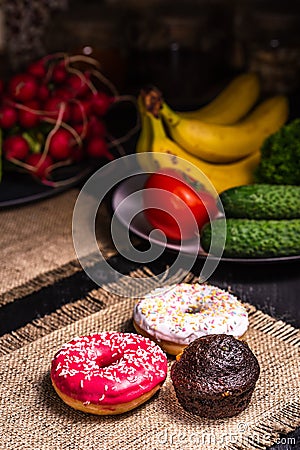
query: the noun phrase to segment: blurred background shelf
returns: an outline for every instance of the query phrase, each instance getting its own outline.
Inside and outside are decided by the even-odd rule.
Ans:
[[[162,0],[145,0],[141,2],[134,0],[81,1],[77,0],[36,1],[30,2],[30,6],[23,0],[16,2],[6,2],[2,4],[2,22],[0,19],[1,67],[0,76],[5,77],[11,72],[19,70],[30,61],[49,52],[63,51],[73,53],[82,53],[94,57],[100,61],[103,73],[108,76],[121,92],[136,93],[140,86],[149,83],[156,84],[170,102],[179,106],[198,104],[209,99],[214,92],[235,74],[247,70],[255,71],[261,76],[263,92],[267,95],[271,93],[298,94],[300,77],[300,12],[296,1],[281,2],[265,0],[240,1],[234,0],[189,0],[185,2]]]

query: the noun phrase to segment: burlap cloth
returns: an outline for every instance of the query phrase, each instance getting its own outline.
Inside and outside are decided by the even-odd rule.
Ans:
[[[49,377],[49,370],[52,357],[61,345],[75,336],[106,330],[132,331],[132,309],[135,302],[134,290],[129,292],[124,281],[124,298],[117,297],[100,288],[91,292],[90,297],[66,306],[46,318],[40,319],[18,331],[0,338],[1,357],[0,362],[1,384],[0,388],[1,404],[0,420],[1,424],[1,449],[11,450],[22,449],[34,450],[143,449],[157,450],[162,449],[210,449],[214,450],[261,449],[277,441],[280,432],[286,433],[300,425],[299,381],[300,376],[299,357],[300,332],[292,327],[265,314],[249,305],[250,325],[247,341],[259,360],[261,367],[261,375],[249,406],[243,413],[234,418],[219,420],[209,420],[200,418],[184,411],[177,401],[169,375],[159,394],[139,408],[119,416],[105,417],[90,415],[75,411],[63,403],[53,390]]]
[[[72,238],[72,217],[75,202],[79,192],[77,189],[72,189],[64,193],[39,202],[0,211],[0,222],[1,226],[0,241],[0,280],[0,306],[38,290],[42,287],[49,285],[58,280],[71,275],[81,269],[75,254]],[[102,225],[97,228],[99,246],[104,257],[110,257],[116,252],[109,235],[109,216],[105,202],[100,207],[96,221]]]

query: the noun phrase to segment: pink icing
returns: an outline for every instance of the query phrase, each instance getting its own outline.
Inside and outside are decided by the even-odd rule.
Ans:
[[[151,340],[142,336],[129,333],[104,332],[99,334],[77,337],[62,347],[53,358],[51,369],[51,378],[61,392],[85,404],[114,405],[129,402],[152,390],[156,386],[165,380],[167,372],[167,358],[163,351]]]

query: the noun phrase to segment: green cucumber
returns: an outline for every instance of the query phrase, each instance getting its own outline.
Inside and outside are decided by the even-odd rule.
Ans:
[[[226,221],[226,241],[223,256],[233,258],[262,258],[286,256],[300,255],[300,219],[280,220],[263,220],[231,218],[227,219],[221,218],[212,221],[212,226],[210,222],[204,226],[201,231],[201,245],[206,252],[209,252],[213,228],[213,238],[215,251],[223,252],[221,248],[217,249],[215,243],[218,243],[219,238],[223,236],[224,230],[224,221]]]
[[[226,218],[270,219],[289,219],[300,218],[300,186],[288,185],[252,184],[254,185],[245,185],[228,189],[220,194],[219,197],[224,209]]]

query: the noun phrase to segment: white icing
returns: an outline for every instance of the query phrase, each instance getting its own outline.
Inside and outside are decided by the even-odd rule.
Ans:
[[[148,294],[137,303],[133,312],[133,317],[136,324],[150,335],[157,341],[165,340],[183,345],[187,345],[194,340],[199,337],[210,334],[228,334],[237,337],[241,337],[246,331],[249,324],[247,311],[240,301],[233,295],[226,291],[214,286],[203,284],[192,284],[182,283],[161,288],[156,289]],[[191,313],[187,312],[193,310],[197,312]]]

